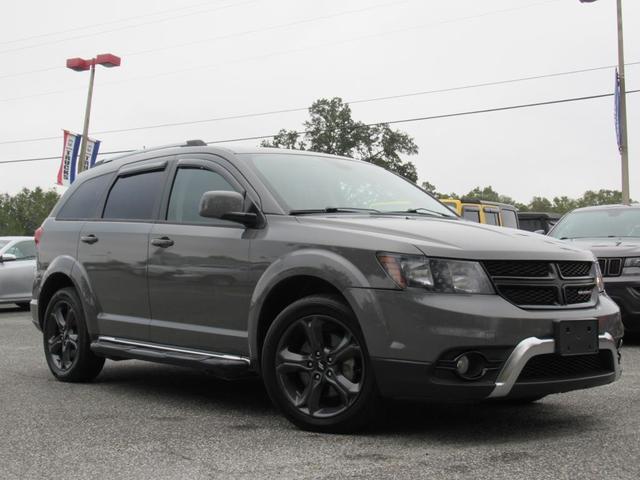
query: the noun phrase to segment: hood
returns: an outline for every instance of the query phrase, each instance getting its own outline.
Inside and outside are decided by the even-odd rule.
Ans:
[[[398,251],[400,243],[413,245],[426,255],[432,256],[479,260],[500,259],[535,260],[570,260],[593,261],[593,254],[575,245],[546,236],[521,230],[479,224],[463,220],[445,219],[424,216],[344,215],[312,215],[297,217],[298,221],[306,226],[329,231],[325,233],[334,244],[341,245],[340,239],[355,236],[358,247],[381,251]]]
[[[640,238],[636,237],[609,237],[607,238],[586,238],[568,239],[564,241],[577,247],[591,250],[597,257],[627,257],[640,256]]]

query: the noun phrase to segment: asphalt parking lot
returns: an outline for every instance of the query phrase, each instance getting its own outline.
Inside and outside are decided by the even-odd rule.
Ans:
[[[385,419],[364,434],[347,436],[315,434],[296,430],[273,409],[260,381],[223,382],[197,371],[133,361],[107,363],[100,377],[92,384],[65,384],[55,381],[48,371],[41,350],[40,336],[30,322],[29,314],[13,308],[0,306],[0,479],[47,478],[85,479],[90,478],[190,479],[223,478],[414,479],[418,478],[557,479],[595,478],[632,479],[640,478],[640,341],[625,344],[623,379],[615,385],[548,397],[536,404],[518,407],[491,405],[391,405]]]

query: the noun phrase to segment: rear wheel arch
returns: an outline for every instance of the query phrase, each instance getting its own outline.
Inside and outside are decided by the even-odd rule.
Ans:
[[[76,286],[72,280],[67,274],[60,272],[56,272],[51,274],[47,277],[40,290],[38,297],[38,320],[41,329],[43,327],[44,315],[48,305],[51,299],[56,292],[67,287],[71,287],[77,290]]]

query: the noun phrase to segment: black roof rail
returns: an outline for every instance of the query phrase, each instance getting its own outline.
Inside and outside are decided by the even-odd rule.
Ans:
[[[188,140],[183,143],[170,144],[146,149],[132,150],[128,152],[123,152],[123,154],[108,158],[99,160],[95,164],[96,166],[101,164],[110,163],[111,161],[127,157],[132,155],[160,150],[175,147],[207,146],[207,143],[202,140],[198,139],[191,139],[193,140]]]
[[[207,143],[200,139],[194,139],[190,140],[187,140],[184,145],[180,145],[184,147],[199,146],[207,146]]]

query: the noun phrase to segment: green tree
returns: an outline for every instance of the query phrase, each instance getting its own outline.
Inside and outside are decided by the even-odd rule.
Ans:
[[[304,122],[305,131],[301,133],[282,129],[271,141],[265,140],[260,145],[267,147],[299,149],[351,157],[370,162],[392,171],[414,182],[418,181],[414,163],[402,159],[401,155],[414,155],[418,153],[418,148],[412,137],[398,130],[391,129],[388,124],[368,125],[353,119],[350,107],[338,97],[330,99],[320,99],[314,102],[309,109],[310,119]]]
[[[553,204],[550,200],[544,197],[534,196],[528,205],[528,210],[535,212],[554,212]]]
[[[439,196],[439,194],[436,189],[436,186],[427,181],[423,181],[421,185],[422,189],[423,189],[429,193],[437,197]]]
[[[622,196],[621,191],[601,189],[596,192],[591,190],[586,191],[581,198],[577,200],[577,206],[581,207],[598,205],[617,204],[622,203]]]
[[[0,235],[32,235],[54,207],[60,196],[55,190],[43,191],[39,186],[33,190],[25,189],[13,196],[6,194],[0,195]]]
[[[552,211],[558,213],[563,214],[574,209],[578,207],[578,202],[574,199],[572,199],[566,196],[559,197],[554,197],[553,202]]]

